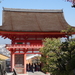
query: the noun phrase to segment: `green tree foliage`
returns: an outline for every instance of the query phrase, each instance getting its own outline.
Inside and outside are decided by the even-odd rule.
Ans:
[[[61,44],[60,39],[54,39],[56,38],[50,39],[51,38],[46,38],[44,41],[44,47],[40,49],[40,51],[42,54],[41,61],[43,64],[42,70],[45,72],[49,72],[53,74],[51,75],[75,75],[75,72],[74,74],[75,70],[75,39],[72,39],[68,41],[66,41],[62,43]]]
[[[69,37],[70,35],[72,40],[72,35],[75,31],[75,29],[73,27],[69,26],[67,26],[69,27],[65,30],[60,31],[66,33],[67,39],[69,42]]]
[[[63,59],[66,61],[63,63],[67,65],[65,65],[66,69],[66,70],[68,74],[69,75],[75,75],[75,62],[74,64],[75,60],[75,39],[72,39],[72,35],[75,31],[75,29],[70,26],[66,29],[68,30],[64,30],[61,32],[65,32],[67,36],[67,41],[61,44],[61,49],[63,53],[62,58]],[[71,36],[71,39],[69,39],[69,36]]]
[[[50,72],[50,73],[54,71],[56,68],[57,70],[57,65],[60,64],[60,60],[61,60],[60,57],[61,59],[60,54],[61,56],[60,52],[61,54],[60,49],[59,47],[61,43],[59,39],[54,39],[56,38],[50,39],[51,38],[47,38],[45,39],[44,40],[44,47],[40,49],[41,54],[42,53],[41,61],[43,64],[43,68],[41,69],[45,72]],[[57,62],[58,60],[59,62]]]
[[[68,74],[68,75],[72,73],[75,68],[75,39],[72,39],[68,41],[61,44],[62,57],[62,58],[64,61],[65,68]]]

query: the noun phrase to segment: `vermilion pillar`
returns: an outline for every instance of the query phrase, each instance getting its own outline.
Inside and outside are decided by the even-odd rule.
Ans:
[[[14,68],[14,64],[15,58],[14,60],[15,54],[11,52],[11,70],[12,72]]]
[[[24,74],[26,74],[26,53],[24,53]]]

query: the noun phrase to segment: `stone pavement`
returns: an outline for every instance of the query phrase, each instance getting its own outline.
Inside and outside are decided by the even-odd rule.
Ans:
[[[27,72],[27,74],[17,74],[20,75],[49,75],[51,74],[46,74],[42,72],[38,71],[40,72],[33,72],[35,73],[31,72]],[[13,73],[7,73],[7,75],[13,75]]]
[[[12,75],[14,73],[8,73],[5,75]]]
[[[28,72],[28,75],[49,75],[51,74],[46,74],[42,72],[38,71],[40,72],[33,72],[35,73],[31,72]]]

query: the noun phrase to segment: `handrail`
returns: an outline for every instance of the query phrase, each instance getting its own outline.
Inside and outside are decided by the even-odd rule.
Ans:
[[[17,73],[15,69],[13,69],[13,75],[17,75]]]
[[[45,45],[31,45],[19,44],[8,44],[7,43],[6,48],[40,48],[44,46]]]

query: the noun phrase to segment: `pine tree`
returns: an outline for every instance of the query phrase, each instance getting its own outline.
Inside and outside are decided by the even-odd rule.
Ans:
[[[60,56],[60,52],[61,54],[60,49],[59,47],[61,43],[60,40],[61,39],[54,39],[56,38],[50,39],[51,38],[46,38],[44,41],[44,47],[40,49],[40,51],[42,54],[41,61],[43,64],[42,70],[45,72],[53,73],[52,72],[59,67],[57,67],[57,64],[61,64],[60,63],[56,61],[59,61],[61,57]]]

